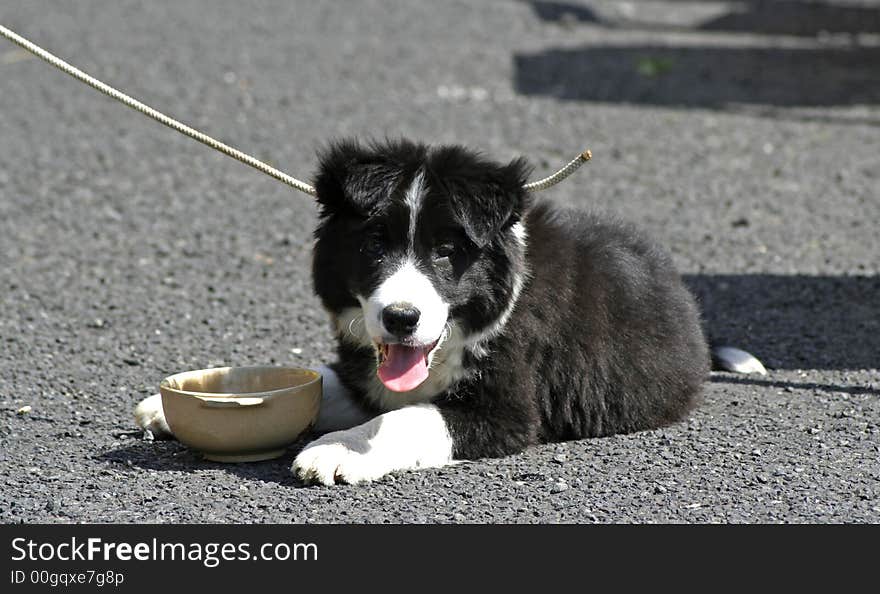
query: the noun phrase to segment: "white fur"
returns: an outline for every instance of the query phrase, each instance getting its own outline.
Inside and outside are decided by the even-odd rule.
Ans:
[[[513,234],[516,238],[519,244],[524,248],[526,247],[527,237],[527,232],[525,227],[522,222],[518,222],[511,225],[511,230]]]
[[[370,337],[376,342],[389,342],[393,336],[385,329],[381,319],[384,308],[393,304],[406,303],[418,309],[420,313],[419,321],[412,338],[415,343],[421,345],[430,345],[439,339],[445,328],[448,317],[449,308],[426,275],[421,272],[411,260],[407,259],[390,277],[383,281],[362,305],[366,330]]]
[[[332,485],[338,482],[353,484],[377,479],[391,472],[428,467],[440,467],[452,462],[453,443],[440,411],[434,405],[414,405],[383,414],[366,423],[345,431],[330,433],[309,444],[296,458],[291,470],[304,481]]]
[[[429,377],[422,385],[408,392],[395,392],[387,389],[375,374],[371,374],[360,386],[364,391],[368,399],[378,408],[383,411],[395,410],[413,404],[428,402],[464,376],[464,369],[462,365],[463,349],[465,341],[453,338],[459,336],[452,325],[444,327],[438,346],[429,355]],[[339,338],[352,344],[375,349],[375,343],[366,330],[363,308],[347,308],[333,318],[333,325]],[[361,299],[366,308],[367,302]]]
[[[166,421],[162,404],[161,394],[154,394],[141,401],[136,407],[134,413],[134,417],[138,426],[144,429],[152,432],[154,436],[158,437],[171,436],[172,432]]]
[[[457,382],[466,377],[467,372],[462,363],[465,349],[479,358],[488,354],[486,343],[491,339],[501,333],[514,310],[528,275],[527,271],[516,276],[507,307],[492,325],[477,335],[464,335],[454,323],[449,325],[437,349],[433,352],[429,362],[430,373],[428,379],[414,390],[401,393],[388,390],[373,374],[363,387],[368,398],[381,410],[395,410],[411,404],[429,402]],[[373,342],[368,336],[355,334],[365,328],[363,321],[356,321],[360,314],[353,308],[341,314],[340,320],[356,320],[352,326],[356,332],[350,332],[350,327],[346,324],[346,339],[362,340],[362,344],[369,345]],[[511,226],[511,231],[522,248],[526,249],[527,233],[525,225],[519,222]],[[341,328],[342,321],[336,325]]]
[[[439,335],[439,343],[429,356],[429,377],[422,385],[409,392],[395,392],[387,389],[374,373],[360,386],[365,392],[368,399],[379,409],[385,411],[395,410],[413,404],[428,402],[465,376],[462,363],[464,340],[456,339],[458,335],[454,326],[445,324],[448,313],[448,307],[442,303],[434,323],[439,326],[439,320],[444,320]],[[381,304],[373,305],[379,310],[370,314],[370,301],[358,296],[362,306],[347,308],[333,318],[333,328],[340,339],[359,346],[374,348],[375,344],[384,331],[381,327]],[[366,319],[369,315],[374,320],[373,329],[367,328]],[[406,291],[406,300],[411,302],[415,299]],[[438,339],[436,336],[424,341],[429,344]],[[438,296],[432,300],[435,304],[441,300]],[[386,285],[386,290],[393,289],[394,285]],[[396,282],[407,279],[398,276]],[[425,282],[431,283],[422,275]]]
[[[487,347],[487,343],[493,338],[501,333],[513,312],[518,301],[519,295],[525,282],[529,274],[518,274],[515,278],[508,305],[495,322],[487,328],[478,334],[462,337],[466,347],[477,357],[482,357],[488,354]]]
[[[503,331],[518,302],[521,291],[529,277],[529,272],[526,268],[524,272],[516,275],[507,307],[493,324],[478,334],[464,336],[459,333],[453,335],[453,339],[462,342],[464,347],[471,351],[477,357],[482,357],[488,354],[486,343]],[[511,226],[511,231],[524,251],[527,247],[527,231],[523,222],[517,222]],[[452,346],[456,346],[455,342]]]
[[[408,236],[410,246],[414,246],[416,225],[424,193],[424,175],[422,171],[419,171],[406,193],[404,198],[405,202],[409,208],[410,214]]]

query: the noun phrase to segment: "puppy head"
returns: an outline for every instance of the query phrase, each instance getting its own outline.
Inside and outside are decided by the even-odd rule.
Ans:
[[[315,290],[335,320],[340,338],[376,353],[378,375],[388,390],[411,391],[426,380],[438,351],[454,327],[462,337],[481,336],[498,324],[508,310],[524,273],[524,237],[521,220],[528,206],[528,193],[522,188],[529,170],[521,159],[502,166],[460,146],[432,148],[404,141],[364,146],[350,140],[333,144],[320,155],[320,167],[315,181],[321,212],[316,237],[313,272]]]

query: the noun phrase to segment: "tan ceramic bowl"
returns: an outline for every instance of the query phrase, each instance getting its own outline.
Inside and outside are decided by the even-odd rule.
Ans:
[[[283,367],[226,367],[185,372],[168,377],[161,382],[160,389],[165,418],[175,437],[181,442],[201,452],[209,460],[225,462],[246,462],[270,459],[280,456],[317,417],[322,393],[322,379],[319,373],[307,369]]]

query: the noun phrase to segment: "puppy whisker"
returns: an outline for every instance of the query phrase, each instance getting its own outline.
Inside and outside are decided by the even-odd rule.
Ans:
[[[353,336],[357,336],[361,333],[355,331],[355,325],[359,324],[363,325],[364,319],[362,315],[361,316],[357,316],[350,321],[348,327],[348,332]]]

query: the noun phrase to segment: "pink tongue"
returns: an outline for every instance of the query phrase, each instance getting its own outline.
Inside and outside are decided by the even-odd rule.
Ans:
[[[398,344],[392,344],[387,346],[386,358],[378,369],[378,377],[388,389],[397,392],[406,392],[414,389],[426,380],[428,376],[427,364],[424,349],[420,347],[413,348]]]

